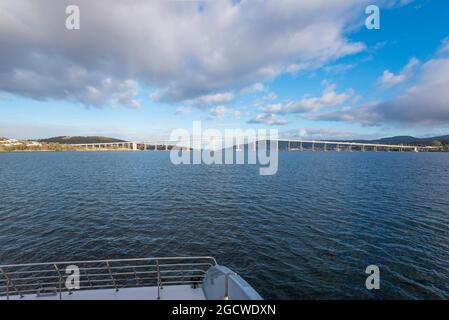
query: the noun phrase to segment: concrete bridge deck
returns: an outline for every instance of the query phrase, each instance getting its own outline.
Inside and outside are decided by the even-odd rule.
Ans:
[[[286,144],[286,151],[304,151],[308,150],[315,151],[326,151],[330,150],[341,151],[409,151],[415,152],[432,151],[437,151],[438,147],[428,146],[396,145],[392,144],[386,144],[366,143],[323,140],[284,139],[277,139],[276,142]],[[132,142],[128,141],[124,142],[98,143],[74,144],[70,145],[82,148],[86,148],[87,150],[107,148],[119,148],[133,150],[141,150],[166,151],[170,150],[177,145],[178,141],[160,140],[159,141],[147,142]],[[253,151],[259,142],[264,140],[248,142],[248,149],[251,144]],[[242,145],[236,144],[236,149],[240,151]]]

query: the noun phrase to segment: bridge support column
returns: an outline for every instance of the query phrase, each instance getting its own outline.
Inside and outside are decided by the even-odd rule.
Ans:
[[[323,151],[326,152],[327,152],[327,145],[325,142],[323,146]]]
[[[288,152],[292,151],[291,150],[290,140],[289,142],[288,140]]]
[[[300,152],[303,152],[304,148],[303,150],[303,144],[301,140],[300,145],[300,150],[299,148]]]
[[[312,146],[312,152],[315,152],[315,144],[313,141]]]

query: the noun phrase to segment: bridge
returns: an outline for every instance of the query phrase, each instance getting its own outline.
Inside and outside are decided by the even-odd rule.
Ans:
[[[98,143],[71,144],[69,144],[70,146],[77,147],[81,149],[91,150],[118,149],[141,150],[151,150],[155,151],[162,150],[168,151],[176,144],[175,142],[169,143],[168,141],[146,142],[133,142],[126,141],[122,142]]]
[[[317,140],[289,139],[277,139],[278,144],[285,145],[285,150],[290,152],[297,151],[325,151],[350,151],[384,151],[388,152],[392,151],[405,152],[403,151],[416,152],[438,151],[439,147],[427,146],[397,145],[391,144],[364,143],[356,142],[337,141]],[[122,142],[100,143],[70,144],[72,146],[87,150],[123,149],[128,150],[140,150],[145,151],[149,150],[156,151],[168,151],[174,148],[183,148],[176,145],[180,142],[179,141],[161,140],[149,142],[134,142],[126,141]],[[256,151],[258,143],[263,140],[254,140],[245,144],[235,144],[235,150],[240,151],[247,146],[248,150]]]
[[[317,147],[322,151],[334,150],[335,151],[351,151],[355,150],[364,151],[401,151],[399,152],[408,151],[416,152],[429,151],[434,151],[439,149],[437,147],[429,146],[396,145],[392,144],[361,143],[357,142],[331,141],[321,140],[278,140],[279,142],[283,141],[287,143],[287,151],[305,151],[304,145],[308,145],[311,151],[316,151]]]

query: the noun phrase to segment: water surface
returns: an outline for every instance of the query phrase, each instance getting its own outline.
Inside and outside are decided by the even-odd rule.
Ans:
[[[323,298],[403,298],[449,298],[449,153],[420,153],[328,152],[280,153],[278,174],[271,176],[260,176],[257,165],[179,165],[172,165],[167,152],[68,152],[64,153],[28,153],[0,154],[0,264],[90,259],[193,255],[211,255],[243,276],[265,298],[310,299]],[[369,291],[365,288],[365,267],[371,264],[379,265],[381,272],[381,290]]]

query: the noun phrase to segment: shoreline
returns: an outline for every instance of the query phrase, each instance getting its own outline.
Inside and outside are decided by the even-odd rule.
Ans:
[[[0,150],[0,153],[49,153],[70,152],[99,152],[97,151],[105,152],[118,151],[122,152],[129,151],[144,151],[142,150],[121,149],[96,149],[98,150],[90,149],[85,150],[81,149],[76,149],[78,150],[9,150],[11,151]],[[152,150],[146,150],[149,151],[154,151]],[[159,150],[162,151],[164,150]]]

